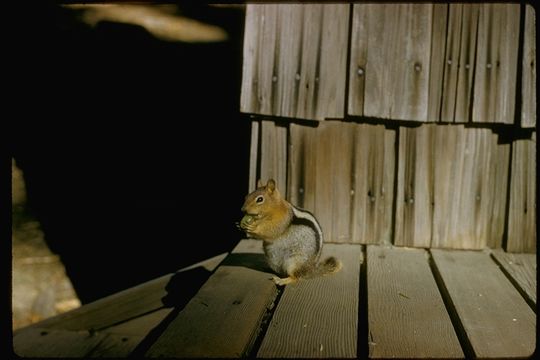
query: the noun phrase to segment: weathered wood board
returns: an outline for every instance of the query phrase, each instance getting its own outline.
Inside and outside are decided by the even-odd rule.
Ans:
[[[513,146],[510,182],[510,199],[508,219],[508,237],[506,246],[506,250],[510,252],[536,252],[537,229],[536,224],[536,132],[533,132],[531,140],[517,140],[513,142]]]
[[[501,247],[504,230],[507,185],[510,148],[509,144],[499,144],[497,135],[489,129],[467,128],[460,126],[435,126],[434,186],[433,231],[431,246],[458,249],[481,249],[485,247],[497,248]]]
[[[287,191],[287,132],[288,130],[286,126],[278,125],[270,120],[261,120],[261,141],[260,172],[259,177],[265,185],[269,179],[274,179],[280,192],[286,197]]]
[[[434,3],[433,8],[432,25],[431,29],[432,35],[431,43],[430,66],[428,106],[427,122],[432,122],[440,121],[441,108],[443,89],[443,84],[447,27],[448,18],[449,4],[439,3]]]
[[[242,240],[225,261],[208,280],[199,291],[163,332],[146,353],[146,357],[180,357],[197,358],[208,357],[240,357],[248,353],[256,338],[261,321],[277,295],[277,290],[265,265],[261,242],[254,240]]]
[[[163,308],[147,314],[127,321],[120,324],[103,329],[98,333],[106,336],[88,355],[88,357],[96,357],[100,358],[105,357],[109,358],[113,357],[115,358],[126,357],[132,354],[137,347],[149,333],[161,323],[174,310],[171,308]]]
[[[516,254],[504,252],[502,249],[494,249],[492,255],[496,260],[504,269],[507,274],[511,277],[513,283],[518,286],[519,289],[529,302],[536,305],[537,297],[537,265],[536,254],[525,254],[527,253]]]
[[[525,4],[525,15],[523,51],[522,64],[522,90],[521,127],[536,127],[536,111],[537,107],[536,88],[536,29],[535,10],[531,4]]]
[[[248,4],[246,10],[243,75],[241,94],[241,112],[319,120],[327,118],[343,118],[344,104],[349,18],[349,4]]]
[[[369,358],[462,358],[464,355],[434,278],[430,270],[427,251],[422,249],[402,248],[368,245],[367,250],[368,313],[369,325]]]
[[[477,27],[479,12],[479,4],[449,4],[449,18],[446,43],[446,56],[444,60],[444,74],[441,117],[441,122],[459,122],[463,123],[469,121],[471,108],[473,80],[476,50]]]
[[[474,84],[474,98],[472,116],[472,122],[514,123],[516,91],[520,19],[520,4],[485,4],[480,5]]]
[[[360,266],[362,259],[361,246],[346,244],[326,244],[323,249],[322,260],[329,256],[334,256],[343,262],[343,268],[338,273],[322,277],[305,280],[286,286],[275,311],[259,350],[257,356],[265,358],[357,358],[358,306]]]
[[[247,193],[253,192],[256,188],[258,174],[257,169],[259,158],[259,149],[260,125],[259,121],[253,120],[252,119],[251,126],[250,154],[248,190]]]
[[[497,136],[490,129],[474,128],[466,128],[461,125],[435,125],[427,124],[417,128],[400,128],[397,196],[396,203],[396,229],[395,244],[403,246],[478,249],[486,247],[496,248],[501,246],[504,229],[509,148],[509,144],[498,144]]]
[[[52,328],[70,330],[99,330],[122,322],[164,307],[163,298],[167,296],[168,292],[166,287],[175,274],[168,274],[163,276],[90,303],[73,310],[42,321],[31,326],[43,328]],[[197,268],[203,268],[210,272],[218,266],[221,261],[225,258],[226,254],[222,254],[200,262],[180,270],[179,272],[190,270]]]
[[[474,354],[468,354],[481,358],[497,358],[528,357],[532,355],[536,347],[536,316],[533,311],[491,258],[487,252],[477,251],[452,251],[437,249],[431,249],[435,265],[464,331]]]
[[[433,4],[355,4],[353,8],[353,24],[364,24],[363,27],[353,28],[351,46],[349,94],[349,114],[388,119],[401,120],[427,121],[429,89],[430,59]]]
[[[360,124],[326,121],[315,128],[294,124],[290,124],[289,191],[289,198],[292,203],[313,212],[320,221],[327,242],[378,243],[390,243],[392,234],[392,219],[394,186],[395,142],[396,132],[381,125]]]
[[[356,124],[354,128],[354,145],[351,162],[352,166],[352,206],[350,219],[351,223],[352,242],[366,244],[391,244],[393,232],[392,223],[395,178],[396,130],[387,129],[382,125]]]
[[[397,182],[395,230],[394,244],[404,246],[429,247],[431,242],[431,231],[433,219],[432,205],[433,201],[433,155],[432,133],[434,128],[430,126],[423,126],[416,128],[400,128],[399,133],[398,167]]]
[[[13,341],[13,345],[15,354],[21,357],[40,358],[84,358],[100,343],[105,339],[106,335],[91,333],[87,331],[71,331],[65,330],[34,327],[26,327],[14,334]]]

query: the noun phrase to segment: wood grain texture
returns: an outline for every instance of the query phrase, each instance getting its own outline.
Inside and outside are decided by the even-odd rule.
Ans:
[[[472,251],[450,251],[438,249],[431,249],[436,267],[439,273],[471,346],[475,356],[481,358],[496,358],[527,357],[531,356],[536,347],[536,315],[486,252]]]
[[[260,179],[266,184],[267,180],[271,179],[275,180],[279,190],[285,197],[287,193],[287,126],[276,125],[275,121],[267,120],[261,120],[261,136]]]
[[[352,81],[349,93],[349,102],[353,108],[349,114],[388,119],[426,121],[427,117],[430,63],[431,33],[433,9],[431,4],[355,4],[353,17],[361,17],[356,22],[365,21],[367,31],[353,31],[350,72],[365,62],[364,87],[367,91],[357,95],[356,91],[360,89],[358,82]],[[355,107],[363,103],[363,111]],[[355,100],[358,96],[362,101]],[[360,47],[367,46],[367,50]]]
[[[267,358],[355,358],[357,353],[358,309],[359,280],[362,257],[360,245],[340,244],[326,244],[323,249],[322,259],[328,256],[335,256],[343,262],[343,269],[335,274],[308,280],[303,280],[295,284],[287,285],[284,290],[257,355],[258,357]]]
[[[352,235],[351,242],[366,244],[390,244],[392,240],[392,219],[394,195],[396,139],[396,131],[388,129],[381,125],[355,124],[354,129],[354,147],[351,160],[352,168],[352,186],[353,196],[350,222]]]
[[[163,307],[164,305],[162,300],[167,294],[166,286],[172,278],[174,274],[168,274],[166,275],[98,300],[73,310],[42,321],[34,325],[41,328],[50,328],[70,330],[87,330],[91,329],[98,330],[138,316]]]
[[[439,247],[461,249],[480,249],[486,247],[496,248],[501,246],[504,229],[506,200],[507,176],[510,149],[508,144],[498,144],[498,137],[488,129],[474,128],[466,128],[461,125],[431,125],[427,124],[417,128],[400,128],[397,199],[395,245],[422,247]]]
[[[106,336],[88,355],[89,357],[108,358],[117,358],[129,356],[148,334],[155,328],[172,312],[173,308],[163,308],[152,312],[102,330],[98,333]]]
[[[259,149],[260,125],[259,121],[253,120],[252,119],[251,126],[250,154],[249,175],[249,187],[247,193],[249,193],[255,190],[258,178],[257,168],[258,164]]]
[[[534,131],[531,140],[517,140],[513,142],[512,163],[510,185],[510,201],[508,218],[508,234],[506,250],[510,252],[528,252],[532,253],[536,252],[537,229],[536,224],[536,134]]]
[[[213,357],[240,357],[248,353],[255,339],[263,317],[274,300],[277,293],[274,283],[270,280],[271,275],[264,263],[264,257],[262,253],[262,242],[254,240],[243,240],[239,244],[193,298],[163,332],[145,355],[149,357],[186,357],[190,358]]]
[[[168,295],[167,285],[175,274],[168,274],[90,303],[73,310],[42,321],[30,326],[35,326],[41,328],[50,328],[70,330],[100,330],[164,307],[163,298]],[[198,268],[203,268],[209,272],[216,268],[227,254],[221,254],[214,257],[202,261],[182,269],[177,272],[182,272]]]
[[[537,297],[537,265],[536,254],[528,254],[524,253],[518,254],[508,253],[499,248],[492,251],[492,255],[511,277],[516,285],[520,288],[522,292],[530,302],[536,305]]]
[[[241,111],[251,113],[308,119],[342,118],[344,110],[345,82],[349,21],[342,21],[349,18],[349,4],[248,4],[246,11],[243,75],[241,99]]]
[[[445,50],[447,27],[449,4],[434,3],[433,8],[432,25],[431,29],[432,35],[431,45],[430,64],[428,111],[427,122],[433,122],[440,121],[441,108],[443,89],[442,85],[443,83],[445,58]]]
[[[316,154],[317,142],[317,128],[290,123],[289,128],[290,128],[289,157],[288,171],[289,177],[289,189],[288,198],[291,203],[314,213],[315,207],[315,203],[317,160]]]
[[[466,128],[459,126],[435,127],[435,147],[434,182],[433,232],[431,246],[458,249],[481,249],[485,247],[497,248],[502,246],[502,239],[504,231],[509,154],[510,149],[508,144],[498,144],[498,137],[488,129]]]
[[[360,116],[364,115],[364,98],[366,94],[371,89],[366,89],[366,72],[368,56],[369,36],[369,19],[373,11],[367,6],[362,6],[359,4],[353,4],[353,10],[351,36],[351,43],[350,48],[351,56],[349,66],[349,90],[348,107],[347,111],[349,115],[355,115]]]
[[[13,339],[14,353],[20,357],[41,358],[84,358],[100,343],[105,339],[106,335],[102,334],[90,333],[87,331],[73,331],[33,327],[27,327],[15,333]]]
[[[524,44],[523,45],[522,72],[522,90],[521,127],[535,127],[536,123],[536,108],[537,104],[536,91],[536,31],[535,9],[529,4],[525,4]]]
[[[473,122],[514,123],[519,36],[520,4],[481,4],[479,15],[477,49],[474,84],[474,99],[472,117]]]
[[[479,13],[479,6],[476,4],[449,4],[449,19],[446,43],[446,56],[444,60],[444,74],[442,104],[441,115],[441,121],[446,122],[468,122],[470,117],[470,109],[472,97],[472,83],[474,71],[474,62],[476,51],[477,26]]]
[[[432,213],[433,193],[433,136],[434,126],[424,125],[417,128],[400,128],[399,137],[397,187],[395,233],[394,244],[402,246],[429,247],[431,242],[431,234],[433,211]]]
[[[462,358],[464,355],[434,278],[429,267],[427,252],[422,249],[400,248],[368,245],[367,250],[368,311],[369,325],[369,358]]]
[[[321,224],[326,242],[343,243],[390,243],[392,234],[391,229],[393,205],[395,153],[395,132],[380,125],[359,124],[327,121],[315,128],[290,124],[290,151],[289,166],[290,202],[314,213]]]

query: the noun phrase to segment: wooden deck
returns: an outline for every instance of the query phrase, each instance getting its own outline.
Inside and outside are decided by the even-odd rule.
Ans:
[[[347,244],[325,244],[324,255],[338,256],[344,263],[344,269],[335,275],[304,281],[280,289],[275,286],[265,265],[260,241],[244,240],[229,254],[220,256],[84,306],[80,308],[16,331],[13,340],[15,354],[26,357],[120,357],[135,356],[158,357],[218,357],[385,358],[501,358],[530,356],[536,349],[536,254],[511,254],[500,251],[429,250],[373,245]],[[193,277],[201,281],[194,289]]]

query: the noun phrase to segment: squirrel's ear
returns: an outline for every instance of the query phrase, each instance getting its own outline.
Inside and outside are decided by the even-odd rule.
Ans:
[[[258,178],[256,187],[259,188],[264,187],[264,185],[261,179],[259,179]]]
[[[273,192],[276,188],[276,184],[274,180],[273,179],[269,179],[271,180],[268,180],[266,187],[268,191]]]

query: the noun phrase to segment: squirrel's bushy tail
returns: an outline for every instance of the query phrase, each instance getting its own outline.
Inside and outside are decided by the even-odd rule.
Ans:
[[[321,276],[338,272],[342,267],[342,262],[336,258],[332,256],[325,259],[312,268],[307,277],[312,277]]]

